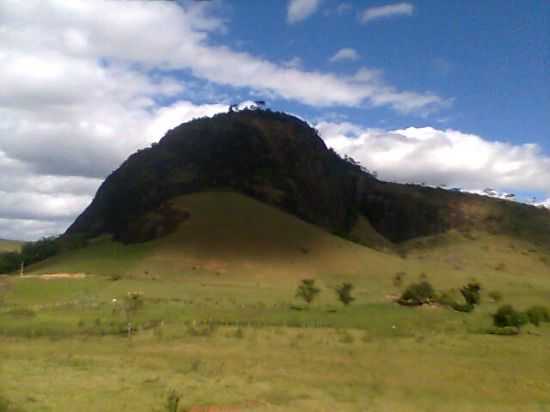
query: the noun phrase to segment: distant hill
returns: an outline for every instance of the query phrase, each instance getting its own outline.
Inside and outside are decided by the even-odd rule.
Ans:
[[[17,241],[12,240],[0,239],[0,253],[4,252],[8,252],[19,251],[21,247],[23,242]]]
[[[547,210],[517,203],[477,195],[411,185],[389,183],[380,181],[349,159],[343,159],[327,147],[314,129],[303,121],[287,114],[261,110],[245,110],[191,121],[169,131],[158,144],[134,154],[104,181],[92,203],[67,231],[67,235],[83,235],[90,238],[105,234],[125,243],[143,242],[167,236],[188,218],[187,214],[172,208],[169,201],[179,196],[200,192],[226,190],[237,192],[273,206],[348,240],[379,249],[397,248],[406,241],[456,230],[466,233],[473,230],[519,238],[543,245],[550,245],[550,215]]]

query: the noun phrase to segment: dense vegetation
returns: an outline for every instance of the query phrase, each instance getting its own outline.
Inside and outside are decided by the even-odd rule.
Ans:
[[[43,261],[58,254],[80,248],[86,246],[87,242],[84,237],[76,235],[77,236],[49,237],[43,238],[37,241],[24,243],[19,251],[8,252],[0,253],[0,274],[16,272],[32,264]]]

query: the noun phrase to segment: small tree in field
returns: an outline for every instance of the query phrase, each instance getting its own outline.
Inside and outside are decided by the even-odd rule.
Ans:
[[[351,283],[345,282],[335,289],[336,292],[340,301],[340,302],[346,306],[352,303],[355,299],[351,294],[352,290],[353,290],[353,286]]]
[[[316,297],[320,293],[320,289],[315,286],[315,279],[304,279],[297,289],[296,293],[296,297],[302,299],[309,305]]]

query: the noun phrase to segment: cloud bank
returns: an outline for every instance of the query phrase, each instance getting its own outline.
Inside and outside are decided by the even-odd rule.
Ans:
[[[340,153],[351,156],[369,169],[377,171],[381,179],[399,182],[425,182],[432,185],[446,185],[450,187],[459,187],[469,190],[483,189],[489,187],[507,191],[528,190],[539,191],[550,194],[550,157],[542,153],[540,147],[534,144],[514,145],[502,142],[489,140],[477,135],[465,133],[451,129],[441,130],[430,127],[417,128],[413,127],[395,130],[368,129],[349,123],[322,122],[316,125],[326,144]]]

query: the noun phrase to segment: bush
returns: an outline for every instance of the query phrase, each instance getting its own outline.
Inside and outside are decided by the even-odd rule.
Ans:
[[[346,282],[341,285],[335,289],[336,292],[340,301],[341,302],[346,306],[353,302],[356,299],[350,295],[353,289],[353,285],[350,283]]]
[[[502,305],[493,316],[493,322],[496,327],[514,327],[519,328],[527,323],[528,323],[529,319],[526,314],[516,310],[510,305]]]
[[[546,307],[538,305],[540,306],[532,306],[526,311],[526,315],[530,323],[536,326],[540,326],[540,323],[546,322],[550,322],[550,312]]]
[[[467,304],[471,306],[478,305],[480,302],[480,294],[481,288],[480,284],[476,282],[468,283],[468,284],[462,288],[460,290]]]
[[[297,289],[296,293],[296,297],[303,299],[308,305],[313,301],[320,292],[320,290],[315,285],[315,279],[304,279]]]
[[[488,293],[489,298],[490,298],[495,302],[497,303],[501,301],[502,299],[502,294],[498,291],[492,291]]]
[[[412,306],[418,306],[423,304],[430,303],[434,300],[435,296],[435,291],[431,284],[427,281],[422,281],[422,282],[411,284],[404,292],[398,302],[403,305]]]
[[[16,271],[20,268],[21,262],[21,257],[20,253],[16,252],[7,252],[5,253],[0,253],[0,274],[4,274],[11,273]]]

